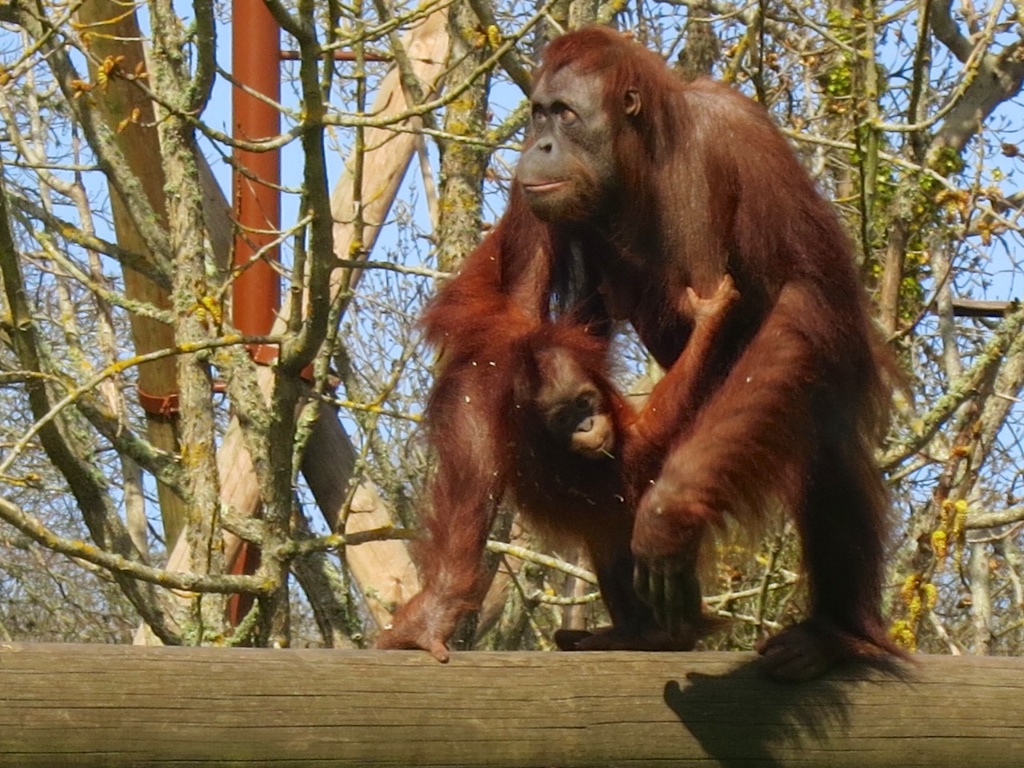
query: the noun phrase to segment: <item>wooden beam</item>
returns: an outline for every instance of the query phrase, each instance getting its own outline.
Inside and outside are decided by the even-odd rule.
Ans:
[[[355,232],[354,156],[350,157],[331,194],[334,252],[339,259],[368,258],[393,203],[421,137],[409,130],[422,126],[419,117],[405,121],[404,130],[369,127],[364,131],[365,154],[359,205],[364,225],[361,233]],[[374,488],[364,483],[357,489],[348,518],[342,519],[349,483],[353,474],[355,455],[346,435],[328,425],[314,431],[305,455],[302,473],[316,493],[312,478],[322,474],[309,465],[324,461],[328,476],[343,493],[333,504],[324,504],[318,494],[318,504],[332,530],[351,534],[395,523],[391,513]],[[346,562],[378,628],[389,623],[393,608],[407,601],[420,590],[419,576],[405,541],[384,540],[346,549]],[[449,47],[448,4],[442,3],[421,22],[413,26],[402,42],[414,73],[429,97],[437,96],[446,68]],[[383,78],[370,114],[386,117],[402,114],[411,104],[404,90],[397,66]],[[332,276],[332,295],[356,287],[362,270],[337,269]],[[329,461],[327,438],[332,436],[335,455],[343,453],[347,443],[352,460],[344,473]],[[332,418],[323,412],[321,419]]]
[[[153,161],[161,156],[154,104],[137,84],[118,75],[102,79],[103,84],[91,97],[102,113],[129,165],[139,180],[153,209],[163,220],[166,216],[165,175],[162,163]],[[81,36],[89,42],[89,67],[93,83],[101,82],[96,70],[96,62],[120,62],[117,66],[121,72],[135,73],[137,66],[145,69],[146,61],[143,38],[134,8],[114,0],[88,0],[78,6],[78,23],[85,26]],[[177,392],[176,358],[166,357],[138,365],[138,391],[157,401]],[[175,340],[173,327],[131,312],[128,316],[136,354],[140,355],[172,347]],[[118,244],[125,250],[147,255],[146,246],[125,205],[114,188],[109,186],[111,211]],[[166,485],[158,482],[156,486],[165,535],[168,541],[175,541],[186,526],[188,510],[184,501]],[[171,302],[166,292],[142,275],[125,267],[123,274],[126,295],[133,301],[148,303],[159,309],[170,310]],[[177,452],[177,419],[174,413],[160,414],[146,411],[147,437],[156,449],[172,454]],[[141,397],[144,407],[149,400]]]
[[[1003,317],[1020,305],[1017,300],[1009,301],[988,301],[963,298],[953,298],[952,304],[954,315],[960,317],[971,317],[994,318]]]
[[[754,655],[713,653],[665,654],[619,653],[454,653],[449,665],[440,665],[423,653],[406,652],[132,647],[128,646],[0,644],[0,765],[23,766],[293,766],[625,766],[660,765],[789,766],[972,766],[1018,768],[1024,753],[1024,658],[927,657],[891,670],[843,669],[819,681],[798,685],[773,683],[760,676]]]

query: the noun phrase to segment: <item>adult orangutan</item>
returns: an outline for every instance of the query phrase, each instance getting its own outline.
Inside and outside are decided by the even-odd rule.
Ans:
[[[683,352],[695,326],[682,301],[688,288],[707,298],[727,273],[741,294],[702,369],[710,383],[680,410],[657,478],[640,495],[631,538],[638,590],[671,635],[687,634],[698,611],[692,589],[698,550],[708,530],[731,517],[751,525],[777,505],[792,511],[800,530],[810,595],[809,617],[761,645],[765,669],[777,678],[802,679],[819,674],[838,659],[893,652],[879,610],[888,503],[872,453],[888,417],[890,395],[882,373],[889,360],[874,333],[846,238],[834,214],[762,108],[728,87],[707,80],[679,83],[658,56],[610,29],[594,27],[562,36],[549,45],[535,79],[531,125],[506,214],[439,297],[426,323],[429,339],[445,349],[447,359],[427,409],[428,432],[438,452],[424,590],[399,612],[381,645],[426,648],[442,659],[456,619],[480,600],[480,558],[493,508],[507,483],[502,452],[508,429],[502,373],[515,369],[514,341],[532,333],[554,305],[603,332],[609,316],[629,320],[672,382],[678,366],[693,364]],[[478,353],[489,334],[500,334],[507,358],[484,362]]]

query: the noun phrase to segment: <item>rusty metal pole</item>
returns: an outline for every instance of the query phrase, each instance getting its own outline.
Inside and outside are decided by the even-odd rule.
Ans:
[[[278,151],[251,152],[235,149],[236,168],[233,175],[234,207],[238,227],[234,247],[234,268],[242,270],[234,282],[232,316],[235,327],[246,334],[266,334],[270,332],[280,303],[280,279],[272,264],[278,260],[278,247],[267,247],[277,238],[280,227],[280,155]],[[237,81],[275,103],[280,101],[280,30],[262,0],[234,0],[232,14],[232,70]],[[250,141],[276,136],[280,131],[280,114],[273,106],[235,86],[232,90],[233,135],[237,139]],[[263,250],[258,262],[252,259]]]
[[[280,228],[280,151],[252,152],[236,149],[234,153],[233,193],[236,222],[233,265],[238,272],[233,285],[232,316],[235,327],[242,333],[256,335],[268,334],[272,329],[281,298],[280,278],[273,265],[279,258],[279,247],[270,245],[277,239]],[[280,102],[280,30],[262,0],[234,0],[232,10],[232,70],[237,82],[275,103]],[[232,90],[233,135],[236,139],[250,141],[276,136],[280,131],[280,114],[274,106],[236,86]],[[230,573],[254,573],[259,566],[260,554],[257,547],[243,543],[231,564]],[[252,596],[233,595],[228,604],[229,622],[236,627],[252,606]],[[262,362],[264,349],[252,349],[254,356]]]

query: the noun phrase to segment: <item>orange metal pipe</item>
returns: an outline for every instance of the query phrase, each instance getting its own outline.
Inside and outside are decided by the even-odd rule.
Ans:
[[[272,265],[279,260],[279,248],[270,246],[280,228],[280,158],[278,150],[256,153],[236,149],[234,153],[233,202],[237,226],[234,242],[233,265],[242,270],[235,278],[232,299],[232,317],[235,328],[246,334],[261,335],[271,332],[281,298],[280,277]],[[232,0],[232,70],[237,81],[275,103],[280,101],[280,29],[261,0]],[[280,134],[280,115],[275,108],[235,86],[232,90],[233,135],[236,139],[252,141]],[[230,573],[254,573],[259,565],[259,549],[247,544],[241,547],[230,567]],[[252,596],[234,595],[228,601],[228,620],[235,627],[252,606]],[[261,254],[259,260],[252,262],[257,253]]]
[[[232,316],[236,328],[245,334],[265,334],[270,332],[280,303],[280,279],[272,264],[280,258],[277,246],[264,250],[259,261],[250,264],[254,256],[273,242],[280,227],[280,157],[277,151],[255,153],[235,149],[236,170],[233,175],[234,209],[238,227],[234,245],[234,266],[245,270],[235,278],[233,293]],[[276,103],[280,100],[280,30],[262,0],[234,0],[232,11],[232,69],[236,80]],[[232,90],[233,136],[250,141],[275,136],[280,132],[280,115],[275,108],[235,86]],[[238,166],[244,167],[249,174],[239,172]]]
[[[259,569],[261,557],[259,548],[255,545],[248,542],[242,542],[237,555],[229,570],[230,575],[252,575]],[[255,601],[252,594],[234,594],[229,597],[227,605],[227,616],[229,624],[234,627],[238,626],[252,608]]]

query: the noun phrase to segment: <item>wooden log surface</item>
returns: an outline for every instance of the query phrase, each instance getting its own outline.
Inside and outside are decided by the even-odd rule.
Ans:
[[[818,681],[799,685],[772,683],[761,676],[754,655],[713,653],[663,654],[619,653],[455,653],[447,666],[415,652],[185,648],[80,645],[0,644],[0,766],[355,766],[692,766],[943,766],[1014,767],[1024,764],[1024,658],[925,657],[887,669],[843,668]]]

